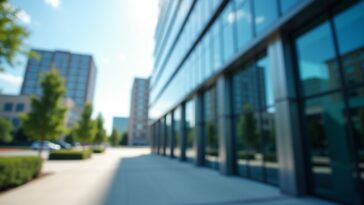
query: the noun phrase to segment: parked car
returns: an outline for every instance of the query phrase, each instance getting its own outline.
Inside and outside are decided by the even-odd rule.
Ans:
[[[57,144],[53,143],[49,141],[36,141],[32,143],[32,149],[34,150],[38,150],[42,148],[44,149],[42,150],[60,150],[61,148],[61,146]]]
[[[71,149],[72,147],[72,145],[64,141],[60,140],[56,141],[53,143],[60,145],[61,147],[61,149]]]

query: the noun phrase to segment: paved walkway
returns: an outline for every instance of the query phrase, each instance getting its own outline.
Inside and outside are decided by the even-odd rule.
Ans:
[[[182,163],[161,157],[148,155],[150,149],[142,148],[120,148],[116,149],[110,149],[104,154],[94,156],[91,160],[81,161],[46,161],[43,171],[50,174],[13,190],[0,194],[0,205],[21,205],[25,204],[48,205],[142,205],[203,205],[268,204],[276,205],[331,204],[314,198],[293,198],[281,194],[277,188],[267,185],[236,177],[224,177],[217,172],[206,168],[199,168],[187,163]]]

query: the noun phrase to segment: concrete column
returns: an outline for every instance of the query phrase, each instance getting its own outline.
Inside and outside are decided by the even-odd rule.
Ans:
[[[174,126],[175,128],[174,117],[174,112],[171,112],[170,117],[171,117],[170,134],[169,132],[170,136],[170,144],[171,152],[170,157],[173,158],[174,158],[175,152],[174,154],[175,144],[175,131]]]
[[[273,87],[276,105],[276,114],[275,118],[276,126],[276,134],[277,152],[279,163],[279,172],[280,188],[283,193],[295,195],[300,195],[305,194],[306,187],[305,178],[305,168],[302,138],[299,127],[299,113],[297,101],[297,95],[295,91],[295,85],[291,59],[292,59],[289,49],[285,47],[285,43],[281,36],[277,36],[269,42],[268,53],[272,70],[272,75]]]
[[[228,175],[235,173],[235,145],[232,132],[233,132],[232,125],[232,120],[231,115],[232,117],[231,96],[230,81],[228,76],[223,76],[218,79],[216,86],[217,92],[217,116],[219,144],[219,168],[221,173]]]
[[[182,112],[181,113],[181,119],[180,134],[181,132],[180,141],[181,141],[180,144],[181,148],[180,159],[181,161],[185,161],[186,159],[186,149],[187,141],[186,124],[186,112],[185,105],[184,103],[181,107]]]
[[[195,117],[196,121],[195,136],[196,154],[195,165],[199,166],[203,166],[205,161],[205,152],[204,133],[203,114],[203,98],[201,94],[199,94],[195,96]]]

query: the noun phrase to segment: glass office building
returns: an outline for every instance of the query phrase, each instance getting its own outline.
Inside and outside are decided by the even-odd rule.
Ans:
[[[52,68],[57,68],[65,81],[66,91],[66,96],[72,99],[77,106],[82,107],[87,102],[92,102],[93,100],[96,77],[97,70],[92,56],[88,55],[75,54],[63,51],[50,51],[35,49],[33,50],[39,55],[40,59],[33,58],[29,58],[26,69],[24,79],[21,90],[21,95],[41,95],[41,88],[40,81],[44,72],[49,70]]]
[[[160,13],[155,35],[156,43],[154,54],[155,62],[151,83],[149,112],[152,119],[156,119],[151,123],[152,143],[152,152],[158,154],[214,169],[224,174],[235,175],[278,186],[283,193],[295,195],[312,195],[347,204],[364,204],[364,188],[364,4],[363,0],[268,0],[160,0]]]

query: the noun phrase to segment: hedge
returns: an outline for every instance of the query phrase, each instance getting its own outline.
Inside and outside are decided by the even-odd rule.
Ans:
[[[105,152],[105,148],[103,147],[95,147],[92,149],[93,153],[101,153]]]
[[[42,166],[42,162],[43,162],[41,158],[36,156],[9,156],[7,157],[0,157],[0,190],[2,190],[13,187],[21,185],[38,176],[41,170]]]
[[[90,158],[92,154],[92,150],[88,149],[84,150],[63,150],[51,151],[49,155],[49,160],[77,160],[86,159]]]

